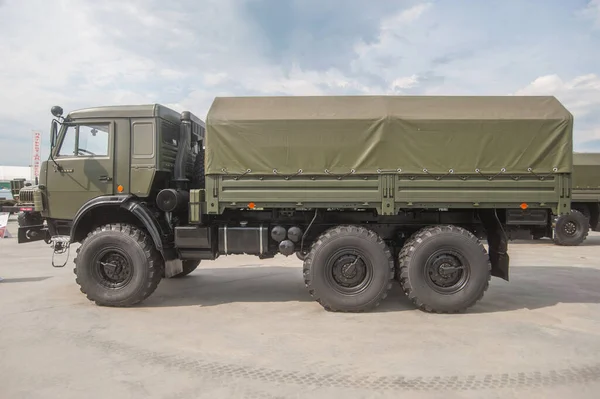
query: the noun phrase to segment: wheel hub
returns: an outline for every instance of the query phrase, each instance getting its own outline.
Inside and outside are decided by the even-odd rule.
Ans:
[[[566,223],[564,227],[564,231],[567,235],[571,236],[575,234],[577,230],[577,227],[575,223],[571,221],[570,221]]]
[[[458,257],[451,254],[440,254],[430,258],[427,263],[425,270],[429,285],[437,291],[447,293],[455,292],[461,289],[466,281],[467,273],[465,266]]]
[[[343,287],[349,288],[358,286],[365,278],[367,274],[367,267],[364,261],[358,255],[348,255],[341,255],[333,264],[332,272],[334,280],[336,283]]]
[[[103,284],[111,288],[116,288],[125,285],[130,280],[132,273],[132,269],[129,261],[123,254],[116,252],[108,252],[101,257],[97,262],[97,269]]]

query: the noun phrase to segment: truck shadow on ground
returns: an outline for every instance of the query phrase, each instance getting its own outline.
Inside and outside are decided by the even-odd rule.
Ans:
[[[522,238],[511,240],[509,242],[509,249],[511,245],[520,245],[524,244],[531,245],[538,245],[557,246],[551,238],[546,237],[541,239],[520,239]],[[600,235],[596,234],[587,237],[584,242],[579,245],[580,247],[591,246],[600,246]],[[563,247],[566,248],[571,248],[569,247]]]
[[[554,306],[558,304],[600,304],[600,291],[598,287],[600,283],[600,269],[581,267],[520,266],[512,268],[509,282],[504,281],[497,278],[492,278],[491,285],[484,297],[477,306],[473,307],[469,313],[486,313],[519,310],[532,310]]]
[[[38,282],[46,280],[52,278],[52,276],[44,276],[40,277],[32,277],[12,278],[3,278],[0,282],[1,283],[3,284],[8,283],[19,283],[34,282]]]
[[[231,303],[290,302],[314,302],[304,285],[301,268],[296,268],[273,266],[253,267],[206,269],[200,268],[185,278],[163,280],[155,293],[140,305],[141,307],[214,306]],[[503,312],[525,309],[531,310],[555,306],[560,303],[600,304],[600,269],[571,267],[521,266],[511,269],[511,282],[506,282],[497,278],[492,278],[491,284],[483,299],[465,313],[466,314]],[[391,312],[415,310],[414,306],[403,293],[399,284],[394,283],[390,294],[374,312]]]

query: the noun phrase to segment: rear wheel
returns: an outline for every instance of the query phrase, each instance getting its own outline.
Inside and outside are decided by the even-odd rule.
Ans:
[[[393,280],[394,263],[392,255],[387,245],[377,234],[363,227],[357,226],[340,226],[328,230],[318,238],[305,258],[303,271],[306,285],[312,297],[328,311],[357,312],[370,310],[378,306],[387,295]]]
[[[142,301],[152,294],[159,284],[164,266],[161,256],[154,247],[152,241],[146,233],[134,226],[126,224],[110,224],[98,228],[89,234],[78,249],[75,264],[76,281],[87,298],[98,305],[107,306],[130,306]]]
[[[402,249],[399,256],[399,265],[397,277],[406,295],[420,309],[428,312],[443,313],[453,313],[462,311],[472,306],[481,298],[488,287],[491,276],[491,264],[485,248],[473,234],[463,228],[450,226],[435,226],[422,229],[411,236]]]
[[[558,217],[556,221],[554,232],[554,241],[557,245],[566,246],[576,246],[581,244],[586,238],[589,232],[589,219],[586,218],[584,214],[576,210],[571,210],[570,214],[565,214]]]

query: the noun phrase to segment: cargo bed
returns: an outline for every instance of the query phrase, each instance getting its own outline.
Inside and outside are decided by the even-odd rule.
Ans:
[[[553,97],[326,96],[322,97],[244,97],[215,99],[207,117],[206,152],[206,189],[208,213],[220,213],[228,208],[245,207],[250,201],[257,207],[298,207],[373,208],[381,214],[394,214],[403,209],[428,208],[533,208],[548,209],[557,214],[570,210],[572,159],[572,115]]]

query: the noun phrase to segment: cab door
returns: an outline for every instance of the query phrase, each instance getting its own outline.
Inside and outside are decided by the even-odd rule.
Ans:
[[[79,209],[88,201],[99,196],[114,194],[114,149],[115,125],[114,121],[87,120],[80,122],[72,123],[63,125],[53,152],[55,163],[50,160],[48,164],[46,186],[48,213],[50,218],[72,220]]]

